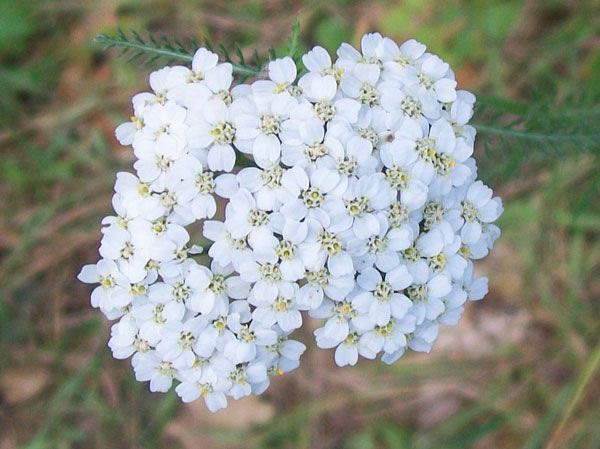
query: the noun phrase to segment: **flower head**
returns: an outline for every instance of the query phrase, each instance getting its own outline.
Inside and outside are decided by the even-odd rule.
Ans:
[[[103,220],[99,263],[83,266],[79,280],[96,285],[91,295],[91,303],[113,321],[109,345],[116,359],[131,357],[137,380],[150,382],[150,391],[167,391],[173,386],[184,403],[202,398],[211,412],[227,407],[227,399],[262,393],[274,378],[298,367],[305,346],[289,336],[303,324],[302,311],[323,321],[314,333],[318,348],[335,348],[334,361],[340,366],[357,364],[359,357],[393,363],[409,350],[429,352],[442,326],[456,324],[468,300],[479,301],[487,292],[487,278],[474,278],[473,261],[486,256],[501,232],[493,223],[502,213],[502,202],[477,178],[473,151],[475,131],[469,124],[475,99],[470,93],[458,90],[450,66],[413,39],[399,45],[375,32],[362,37],[360,51],[342,43],[334,61],[323,47],[315,47],[301,58],[308,72],[300,77],[292,57],[273,60],[267,66],[268,78],[232,88],[232,64],[219,62],[216,53],[200,48],[193,57],[192,67],[166,67],[150,74],[151,91],[133,97],[133,117],[115,130],[119,141],[134,148],[136,174],[118,173],[113,201],[116,214]],[[193,241],[202,236],[211,243],[206,255]],[[237,156],[248,158],[255,164],[236,170]]]

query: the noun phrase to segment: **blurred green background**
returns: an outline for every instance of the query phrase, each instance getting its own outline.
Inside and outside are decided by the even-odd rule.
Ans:
[[[251,58],[252,49],[283,48],[297,13],[302,21],[301,48],[319,43],[333,52],[343,40],[356,44],[364,32],[377,30],[399,41],[415,36],[454,66],[460,87],[474,91],[502,114],[530,108],[539,128],[565,123],[599,125],[600,119],[600,1],[509,0],[373,1],[100,0],[0,1],[0,448],[204,448],[305,449],[600,448],[600,171],[598,139],[536,138],[535,144],[512,133],[483,132],[479,135],[481,175],[504,199],[506,211],[500,223],[504,233],[492,255],[478,266],[492,280],[490,293],[483,302],[469,304],[459,327],[445,329],[431,355],[409,355],[390,367],[363,361],[355,368],[333,369],[331,352],[315,350],[307,329],[301,337],[310,346],[300,369],[275,381],[265,395],[232,403],[227,410],[211,416],[200,402],[182,406],[174,394],[149,394],[146,386],[135,382],[128,362],[112,360],[106,345],[110,325],[88,305],[89,288],[74,279],[82,264],[96,260],[100,218],[109,212],[112,187],[117,169],[131,169],[131,150],[117,146],[112,129],[130,115],[129,97],[145,89],[150,68],[132,64],[93,43],[95,35],[131,28],[182,37],[206,37],[227,47],[237,41]]]

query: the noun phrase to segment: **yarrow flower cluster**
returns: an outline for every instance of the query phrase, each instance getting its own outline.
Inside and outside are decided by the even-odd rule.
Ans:
[[[478,178],[473,154],[475,131],[468,123],[473,113],[474,95],[457,89],[454,75],[448,64],[426,50],[425,46],[411,39],[400,46],[376,33],[363,36],[361,52],[344,42],[338,50],[335,63],[322,47],[315,47],[301,58],[307,72],[297,80],[298,69],[290,57],[270,61],[267,78],[233,87],[232,64],[219,62],[217,55],[203,48],[196,51],[191,68],[176,66],[163,68],[150,75],[151,92],[133,96],[133,117],[115,131],[120,143],[134,147],[136,174],[118,173],[113,204],[116,215],[104,218],[99,263],[83,267],[79,277],[82,282],[97,284],[90,301],[115,323],[108,343],[116,359],[131,358],[137,380],[150,382],[150,390],[165,392],[178,380],[175,391],[185,403],[203,397],[211,412],[227,406],[227,399],[262,393],[273,377],[297,368],[305,346],[289,336],[303,325],[303,311],[323,322],[314,334],[319,348],[335,348],[335,362],[340,366],[356,364],[359,356],[392,364],[409,349],[429,352],[441,326],[457,324],[467,300],[480,300],[487,292],[487,278],[474,278],[473,261],[486,256],[501,232],[493,223],[502,214],[502,203]],[[201,222],[202,236],[211,243],[206,256],[190,236],[190,226]],[[252,161],[243,168],[236,168],[236,162]]]

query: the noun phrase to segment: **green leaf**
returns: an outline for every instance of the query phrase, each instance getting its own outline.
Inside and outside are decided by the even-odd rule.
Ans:
[[[481,95],[478,99],[473,125],[480,135],[479,141],[484,143],[485,151],[482,160],[482,170],[488,175],[505,179],[533,166],[537,169],[544,167],[547,163],[568,155],[600,154],[600,109],[592,99],[588,98],[583,99],[577,98],[557,104],[547,100],[532,100],[529,104]]]
[[[113,48],[121,49],[119,56],[127,56],[129,62],[140,60],[150,65],[160,58],[169,62],[180,62],[191,63],[196,49],[201,45],[195,40],[191,39],[185,42],[162,35],[158,36],[148,33],[145,37],[135,30],[131,30],[128,34],[119,28],[115,37],[103,33],[94,40],[108,49]],[[259,76],[265,60],[255,53],[255,65],[249,64],[242,57],[235,61],[228,51],[221,45],[216,49],[206,40],[203,45],[209,50],[220,54],[221,59],[232,64],[233,72],[238,74],[244,80],[249,77]],[[236,57],[240,55],[241,51],[236,50]]]
[[[301,30],[300,23],[300,19],[301,18],[297,17],[292,27],[292,32],[290,37],[288,41],[287,52],[287,56],[289,56],[293,59],[296,60],[299,47],[299,39]]]

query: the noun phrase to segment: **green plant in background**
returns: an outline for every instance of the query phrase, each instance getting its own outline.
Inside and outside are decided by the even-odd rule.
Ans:
[[[600,92],[600,52],[597,45],[597,2],[469,0],[443,2],[393,1],[277,2],[179,2],[126,0],[87,2],[56,1],[6,2],[0,3],[0,124],[2,216],[0,234],[0,441],[5,447],[153,447],[328,448],[347,447],[404,448],[488,447],[593,449],[599,447],[598,364],[600,225],[597,99]],[[303,26],[298,45],[303,50],[319,41],[329,50],[367,30],[379,30],[399,40],[412,36],[425,41],[456,68],[460,84],[477,91],[481,173],[507,199],[500,252],[484,269],[495,277],[488,304],[471,310],[453,347],[428,361],[414,357],[386,371],[365,365],[332,379],[319,371],[320,358],[310,376],[279,385],[268,399],[277,416],[264,415],[259,424],[230,428],[176,407],[176,396],[154,397],[130,378],[128,371],[108,357],[86,358],[86,354],[106,354],[103,344],[108,331],[89,310],[71,274],[93,253],[98,221],[107,209],[113,172],[128,156],[114,149],[112,130],[130,108],[125,100],[142,87],[138,69],[103,55],[92,40],[97,34],[117,27],[154,30],[154,34],[207,36],[231,49],[237,40],[246,59],[254,63],[251,48],[266,56],[270,45],[283,55],[282,41],[293,19],[288,12],[299,8]],[[310,381],[315,388],[299,396],[294,385]],[[344,403],[337,393],[351,387],[355,400]],[[495,323],[491,330],[481,325],[479,318]],[[251,404],[252,415],[259,415],[258,404]],[[17,397],[25,384],[31,393]]]

